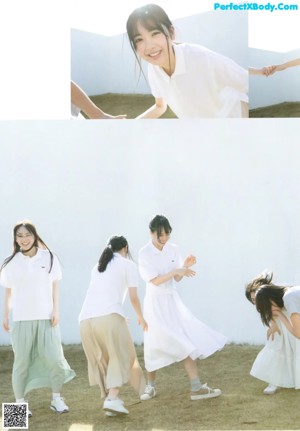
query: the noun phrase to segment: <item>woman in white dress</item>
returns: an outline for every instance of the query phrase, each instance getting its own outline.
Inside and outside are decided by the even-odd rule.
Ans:
[[[268,326],[267,336],[268,340],[265,346],[259,353],[254,362],[250,372],[252,376],[268,383],[268,385],[263,392],[266,395],[274,395],[279,387],[300,389],[300,341],[296,338],[293,326],[290,319],[297,321],[300,310],[300,287],[295,287],[291,288],[277,286],[272,283],[273,272],[264,272],[252,280],[246,287],[246,296],[249,301],[256,305],[258,311],[260,312],[263,323]],[[276,305],[276,301],[279,302],[280,306]]]
[[[139,251],[139,268],[141,276],[147,284],[144,305],[144,315],[149,327],[144,336],[144,350],[145,366],[148,373],[148,382],[141,400],[149,400],[156,395],[155,379],[157,370],[173,363],[182,361],[190,380],[191,388],[191,400],[196,400],[216,397],[222,394],[220,389],[212,389],[206,385],[202,385],[199,378],[196,359],[203,359],[222,349],[226,342],[226,338],[199,321],[187,308],[183,303],[176,290],[175,283],[180,281],[184,277],[192,277],[196,274],[191,268],[196,262],[195,256],[189,255],[183,263],[177,246],[168,242],[172,229],[167,218],[157,214],[149,224],[151,241]]]
[[[103,250],[98,263],[92,270],[90,284],[79,317],[81,339],[88,363],[88,372],[90,385],[99,385],[102,398],[106,396],[103,408],[109,416],[128,414],[123,402],[118,396],[120,389],[125,383],[130,382],[133,387],[140,395],[144,392],[145,384],[143,373],[138,361],[135,350],[128,328],[124,312],[123,305],[127,292],[137,315],[139,324],[142,326],[143,330],[147,330],[147,324],[143,317],[137,292],[138,280],[138,272],[136,266],[128,257],[128,242],[123,236],[115,236],[110,239],[107,247]]]

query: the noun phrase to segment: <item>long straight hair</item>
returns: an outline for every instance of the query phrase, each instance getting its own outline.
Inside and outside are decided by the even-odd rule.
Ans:
[[[129,16],[126,25],[127,32],[130,44],[140,68],[140,73],[142,73],[146,81],[147,80],[143,72],[141,62],[136,52],[136,48],[135,37],[137,34],[137,25],[140,24],[149,31],[156,29],[160,31],[165,37],[167,41],[171,39],[174,35],[174,27],[170,19],[164,10],[159,6],[155,4],[148,4],[141,7],[135,9]],[[168,52],[169,58],[169,65],[171,70],[170,52]]]
[[[27,220],[23,220],[25,221],[18,222],[14,227],[13,232],[13,250],[12,254],[5,259],[1,266],[0,271],[1,272],[4,267],[13,259],[18,252],[21,252],[21,249],[17,242],[17,233],[20,228],[20,227],[24,227],[29,233],[33,235],[34,239],[34,243],[33,246],[37,247],[44,246],[49,252],[50,258],[50,262],[49,269],[48,273],[50,273],[52,269],[53,265],[53,254],[46,244],[41,238],[37,232],[36,228],[33,223]]]
[[[269,326],[272,319],[273,319],[272,310],[272,303],[274,303],[280,308],[284,308],[283,296],[287,288],[288,287],[273,285],[263,285],[256,291],[256,310],[260,313],[261,319],[264,325]]]
[[[109,262],[113,259],[114,255],[114,252],[118,252],[126,246],[128,250],[128,243],[125,237],[123,236],[114,236],[109,239],[107,247],[104,249],[99,259],[98,264],[98,270],[100,273],[105,271]],[[128,253],[130,257],[129,250],[128,252]]]

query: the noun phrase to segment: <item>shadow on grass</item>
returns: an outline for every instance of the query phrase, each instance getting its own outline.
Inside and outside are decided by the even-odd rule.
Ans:
[[[64,349],[65,355],[72,368],[76,371],[77,377],[63,387],[62,394],[70,408],[70,412],[59,416],[49,409],[51,393],[50,389],[41,389],[30,392],[27,396],[33,416],[30,420],[30,430],[35,431],[140,431],[230,430],[299,430],[300,418],[300,392],[292,389],[282,389],[273,396],[264,396],[262,392],[266,384],[250,376],[249,371],[254,360],[261,347],[246,345],[227,345],[224,350],[198,363],[201,380],[213,387],[220,387],[223,392],[222,397],[206,400],[190,401],[188,379],[181,364],[175,364],[157,372],[157,398],[142,403],[129,385],[124,386],[121,391],[121,396],[130,412],[129,416],[112,418],[106,417],[103,412],[98,387],[89,387],[86,360],[81,345],[65,345]],[[14,402],[11,384],[11,373],[13,358],[11,347],[0,347],[1,402]],[[137,346],[137,351],[140,362],[143,367],[143,346]]]

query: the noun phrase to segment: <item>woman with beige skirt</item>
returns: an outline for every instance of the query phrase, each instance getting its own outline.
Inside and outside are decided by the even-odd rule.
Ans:
[[[147,330],[147,324],[144,320],[137,292],[138,274],[136,266],[128,257],[128,242],[123,236],[114,236],[109,241],[108,245],[101,254],[98,264],[92,270],[90,283],[79,318],[81,339],[88,363],[88,372],[90,385],[100,385],[101,397],[105,397],[103,408],[109,416],[128,414],[123,402],[118,396],[121,386],[129,382],[140,396],[144,392],[145,384],[143,373],[138,361],[135,350],[128,328],[123,308],[123,304],[128,290],[131,302],[136,312],[138,320],[144,331]]]

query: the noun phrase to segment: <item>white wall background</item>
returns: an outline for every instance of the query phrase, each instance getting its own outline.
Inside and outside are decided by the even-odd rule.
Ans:
[[[300,196],[299,123],[288,119],[280,121],[271,120],[263,122],[258,120],[221,120],[214,122],[198,120],[172,122],[164,120],[133,122],[58,121],[54,122],[8,122],[0,124],[1,157],[0,162],[0,190],[1,210],[0,215],[1,261],[10,253],[12,244],[12,226],[21,219],[29,218],[35,223],[41,236],[58,255],[63,265],[60,306],[62,339],[66,343],[80,343],[77,319],[89,282],[90,271],[104,247],[108,237],[114,234],[123,234],[128,238],[134,258],[148,239],[148,221],[157,213],[166,214],[173,227],[172,240],[181,246],[183,254],[192,253],[198,257],[197,276],[193,279],[185,279],[178,286],[180,294],[187,305],[199,319],[227,335],[231,342],[264,343],[265,331],[254,308],[244,297],[244,284],[266,267],[274,270],[276,282],[285,283],[300,283],[300,226],[299,222]],[[130,307],[127,303],[126,308],[131,320],[130,326],[135,342],[142,342],[142,335]],[[9,337],[0,329],[0,344],[9,344]],[[0,288],[0,315],[2,319],[4,291]],[[144,283],[140,282],[140,297],[144,297]]]
[[[286,102],[300,102],[300,67],[296,66],[277,73],[267,78],[261,76],[251,75],[249,77],[249,91],[250,107],[251,109]],[[250,65],[253,67],[264,67],[262,66],[281,64],[293,60],[300,57],[300,49],[295,50],[287,53],[281,53],[256,49],[250,49]]]
[[[73,29],[71,33],[71,69],[72,79],[86,91],[88,95],[93,95],[109,93],[149,93],[149,88],[143,77],[139,80],[139,68],[128,40],[127,34],[122,34],[110,37],[95,34]],[[182,42],[197,43],[231,58],[243,67],[248,68],[248,24],[246,12],[217,12],[211,11],[180,19],[174,20],[176,35],[176,40]]]

